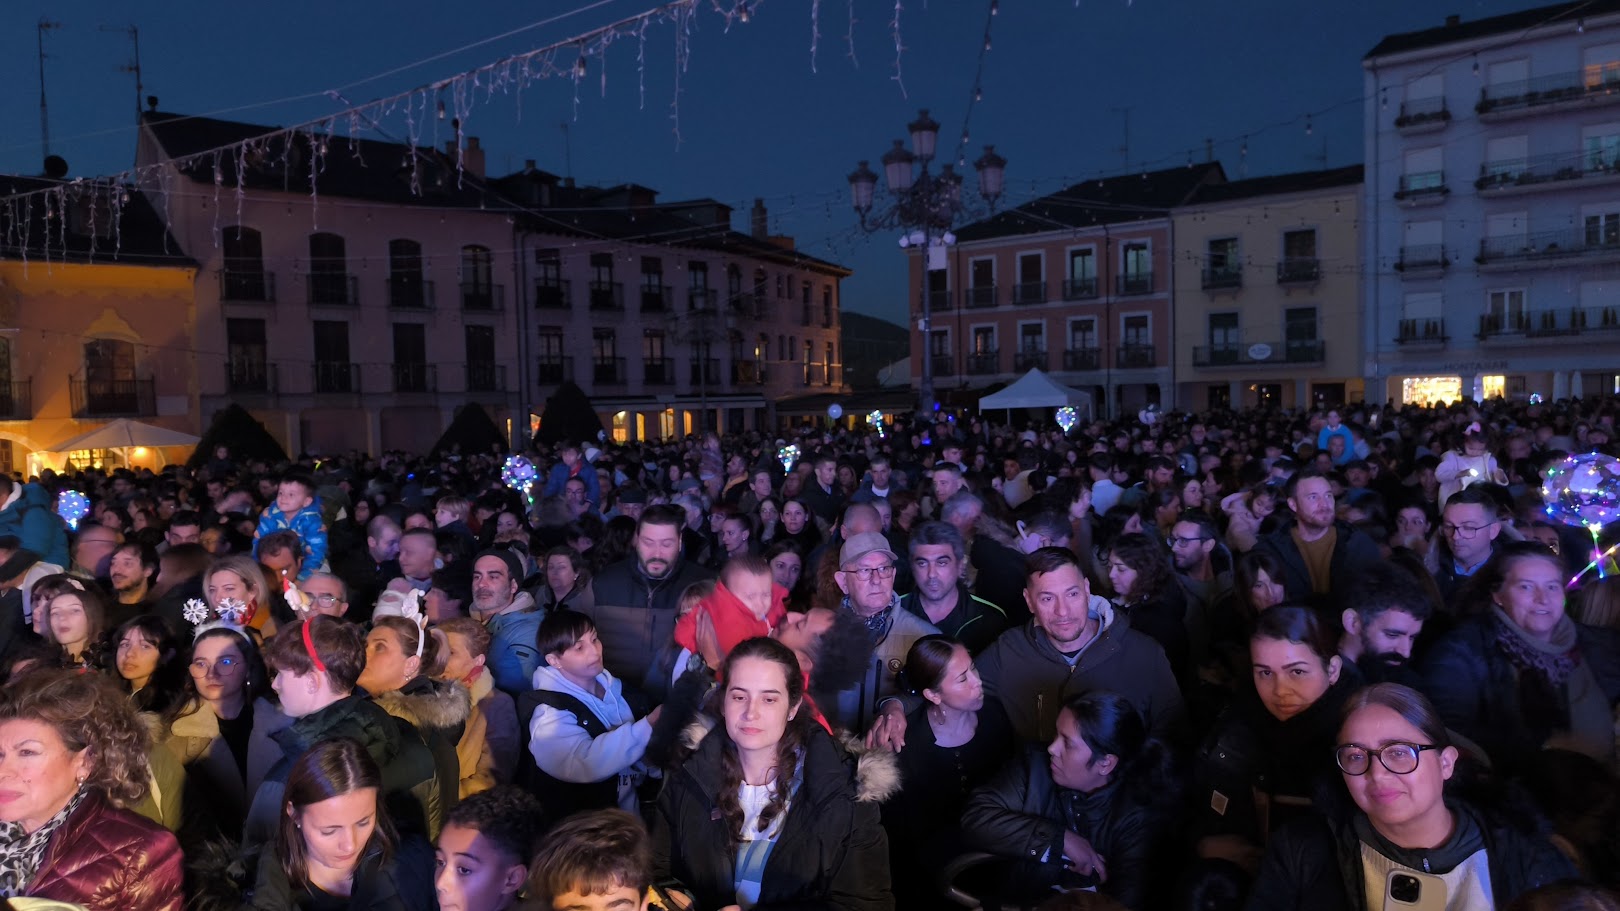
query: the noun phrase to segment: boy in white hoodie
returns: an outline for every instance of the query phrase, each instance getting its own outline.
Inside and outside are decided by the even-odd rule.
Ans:
[[[633,811],[637,809],[636,787],[646,775],[641,760],[662,707],[638,721],[622,695],[620,682],[603,668],[602,647],[594,624],[586,615],[570,610],[557,610],[545,618],[535,636],[545,664],[534,671],[534,690],[520,699],[520,716],[529,718],[529,754],[535,765],[525,769],[526,785],[539,796],[549,816],[555,820],[582,810],[618,807]]]

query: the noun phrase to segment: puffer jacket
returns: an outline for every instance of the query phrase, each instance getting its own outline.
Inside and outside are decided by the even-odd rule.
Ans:
[[[356,871],[347,907],[353,911],[433,911],[437,908],[433,880],[435,867],[433,848],[418,835],[403,836],[393,855],[385,863],[379,848],[368,848]],[[331,896],[314,896],[308,887],[295,889],[287,878],[279,857],[271,849],[260,864],[248,911],[296,911],[300,909],[330,906]]]
[[[1321,814],[1296,820],[1278,831],[1267,847],[1245,911],[1360,911],[1371,906],[1367,902],[1360,841],[1354,819],[1361,814],[1337,781],[1318,790],[1314,801]],[[1518,896],[1541,885],[1578,876],[1573,864],[1548,839],[1545,826],[1523,799],[1515,799],[1511,790],[1486,796],[1476,793],[1445,799],[1454,812],[1471,814],[1479,826],[1485,847],[1493,905],[1503,910]]]
[[[779,909],[838,909],[842,911],[890,911],[895,907],[890,885],[887,840],[879,820],[879,805],[899,788],[896,758],[886,751],[863,752],[853,740],[842,746],[818,727],[808,725],[800,785],[787,810],[765,868],[756,911]],[[734,878],[736,851],[729,842],[717,803],[723,735],[711,735],[699,725],[688,728],[689,745],[695,743],[695,752],[666,779],[652,822],[655,881],[675,880],[694,894],[697,908],[719,908],[737,903]]]
[[[1088,608],[1102,627],[1071,664],[1033,621],[1006,632],[976,659],[986,695],[999,700],[1020,739],[1047,744],[1055,737],[1056,718],[1066,697],[1095,689],[1106,689],[1126,695],[1147,721],[1153,736],[1168,743],[1180,743],[1185,724],[1184,705],[1170,664],[1157,642],[1130,627],[1129,618],[1115,611],[1106,598],[1092,594]]]
[[[466,689],[450,681],[435,681],[425,676],[417,676],[399,690],[376,695],[373,700],[392,716],[413,726],[432,753],[441,805],[446,813],[459,798],[462,776],[457,746],[467,726],[471,708],[470,695]]]
[[[181,911],[184,898],[181,848],[172,833],[133,812],[116,807],[98,793],[90,793],[51,837],[40,865],[28,887],[29,896],[74,903],[92,911]]]
[[[604,568],[592,581],[592,604],[588,610],[580,609],[595,622],[604,653],[604,665],[616,678],[633,686],[647,680],[655,653],[672,642],[680,596],[690,584],[713,577],[712,572],[686,559],[678,559],[667,575],[660,579],[650,579],[641,572],[635,556]],[[649,686],[650,694],[659,700],[667,693],[667,681],[660,687]]]
[[[1059,887],[1095,888],[1130,908],[1144,908],[1153,874],[1165,866],[1158,863],[1179,818],[1173,794],[1140,795],[1127,791],[1124,783],[1111,783],[1091,795],[1059,787],[1052,778],[1045,749],[1029,745],[1022,756],[1004,765],[999,773],[971,796],[962,816],[962,834],[969,847],[1021,861],[1013,877],[1033,897]],[[1081,836],[1106,860],[1107,882],[1068,872],[1063,863],[1063,835],[1070,830]]]
[[[23,548],[38,554],[42,562],[64,567],[70,564],[67,536],[63,524],[52,508],[52,495],[42,486],[36,483],[30,483],[15,487],[0,507],[0,536],[17,536]]]
[[[381,768],[385,803],[397,827],[403,832],[418,832],[436,838],[444,811],[432,752],[412,725],[394,717],[357,691],[317,711],[277,728],[273,719],[263,722],[278,757],[254,792],[244,825],[242,849],[244,858],[254,858],[271,841],[279,821],[286,778],[293,762],[318,741],[348,736],[361,744]],[[255,705],[255,736],[259,735],[262,716],[277,714],[273,708],[262,702]]]
[[[528,593],[519,591],[507,610],[482,619],[491,636],[486,662],[496,687],[514,696],[527,690],[532,673],[543,661],[536,645],[536,634],[546,615],[545,611],[536,609],[533,599]]]

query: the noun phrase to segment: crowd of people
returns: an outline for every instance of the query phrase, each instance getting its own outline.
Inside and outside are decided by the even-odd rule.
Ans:
[[[272,463],[218,449],[192,465],[0,477],[0,893],[12,906],[131,911],[232,908],[486,911],[1028,908],[1379,911],[1383,909],[1620,909],[1620,751],[1620,568],[1600,553],[1620,535],[1567,526],[1542,498],[1543,480],[1572,453],[1616,453],[1620,398],[1176,415],[1018,430],[973,417],[643,442],[566,441],[529,450],[538,477],[522,490],[502,482],[503,453],[363,454]],[[68,490],[84,494],[91,510],[70,528],[54,506]]]

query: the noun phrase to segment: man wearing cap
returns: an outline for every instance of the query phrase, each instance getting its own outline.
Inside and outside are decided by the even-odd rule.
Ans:
[[[532,677],[541,660],[535,636],[545,613],[537,608],[531,595],[518,589],[525,574],[522,562],[515,553],[505,548],[491,548],[479,553],[473,563],[471,615],[486,626],[491,635],[486,665],[492,674],[497,688],[515,696],[533,688]]]
[[[899,559],[880,532],[862,532],[848,537],[839,553],[839,568],[833,577],[844,595],[840,607],[862,619],[874,641],[874,653],[866,673],[858,684],[839,693],[835,705],[821,707],[834,726],[857,732],[866,730],[878,715],[878,705],[899,695],[897,676],[912,645],[923,636],[937,634],[940,630],[924,619],[902,608],[893,587]]]
[[[610,519],[619,516],[624,516],[635,520],[639,519],[647,504],[647,494],[644,489],[634,486],[628,486],[620,489],[617,495],[615,508],[603,518]]]

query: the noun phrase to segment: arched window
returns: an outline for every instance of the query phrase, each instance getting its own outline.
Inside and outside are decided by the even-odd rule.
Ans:
[[[226,227],[222,232],[223,267],[221,273],[221,296],[223,300],[270,302],[274,300],[273,285],[266,274],[264,266],[261,235],[258,231],[237,225]]]
[[[421,243],[408,239],[396,239],[389,242],[389,284],[390,306],[398,308],[423,308],[429,304],[424,279]]]
[[[322,232],[311,234],[309,238],[310,269],[308,274],[309,294],[309,303],[313,305],[349,305],[355,303],[346,264],[346,243],[340,235]]]

